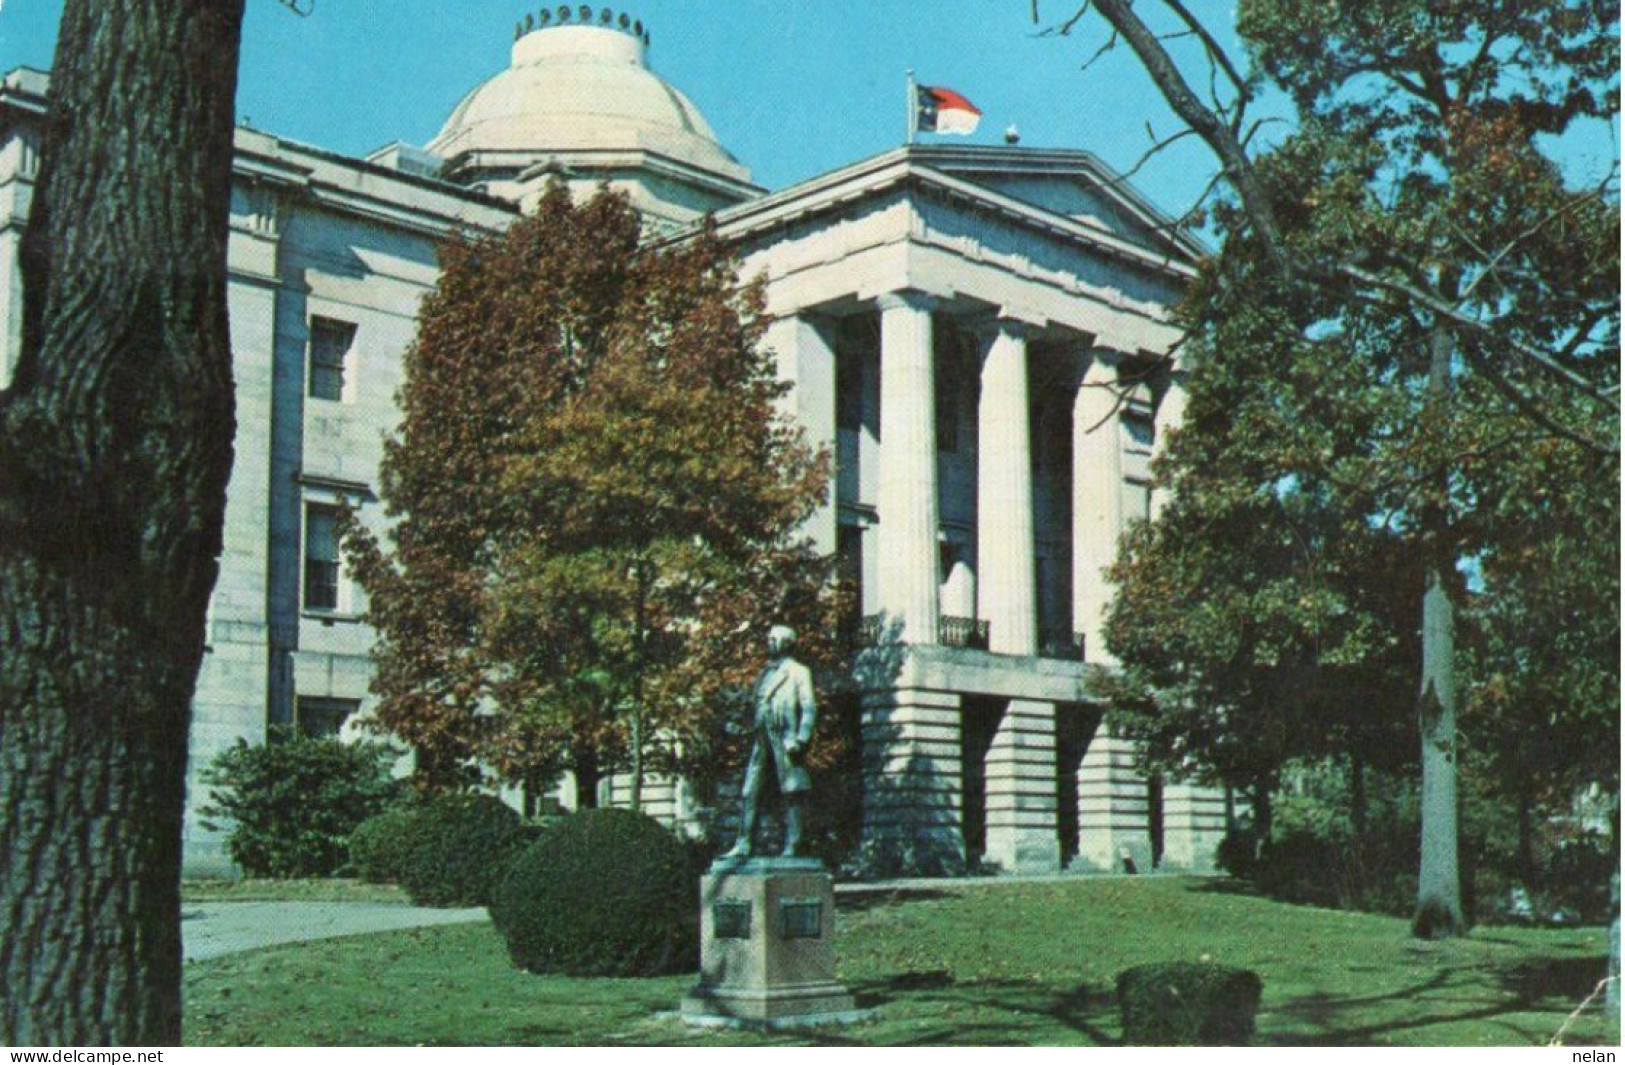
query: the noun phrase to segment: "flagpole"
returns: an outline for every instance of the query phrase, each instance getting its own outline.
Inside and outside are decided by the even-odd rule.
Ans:
[[[907,68],[906,73],[906,145],[913,145],[916,139],[919,103],[913,68]]]

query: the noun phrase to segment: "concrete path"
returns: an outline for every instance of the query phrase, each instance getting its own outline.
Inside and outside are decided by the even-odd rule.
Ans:
[[[206,959],[272,945],[423,926],[482,921],[489,919],[486,909],[439,909],[390,904],[343,902],[216,902],[182,904],[183,954],[186,960]]]
[[[423,926],[482,921],[489,919],[486,909],[437,909],[382,903],[333,902],[215,902],[182,904],[183,953],[186,960],[206,959],[272,945]],[[962,887],[1037,881],[1077,880],[1078,874],[929,879],[842,883],[834,885],[837,896],[885,895],[902,891],[946,891]],[[1121,874],[1096,874],[1113,879]]]

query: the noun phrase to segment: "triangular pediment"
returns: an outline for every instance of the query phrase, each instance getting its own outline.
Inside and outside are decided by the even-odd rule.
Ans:
[[[1141,196],[1127,181],[1089,152],[1011,147],[930,145],[911,148],[911,157],[922,165],[994,191],[1015,200],[1089,225],[1151,252],[1193,260],[1207,253],[1202,244]]]

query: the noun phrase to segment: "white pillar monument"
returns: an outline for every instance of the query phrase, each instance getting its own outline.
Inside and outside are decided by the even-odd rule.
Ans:
[[[1035,585],[1033,485],[1029,420],[1027,339],[1031,328],[1019,322],[1000,318],[985,333],[979,416],[977,520],[978,524],[979,600],[978,616],[989,623],[989,650],[995,653],[1034,656],[1038,650]]]
[[[1113,591],[1104,573],[1114,560],[1123,525],[1123,471],[1117,371],[1107,352],[1095,351],[1081,376],[1073,411],[1073,612],[1075,629],[1084,634],[1086,660],[1097,665],[1113,666],[1103,638],[1105,616]],[[1133,746],[1101,725],[1093,736],[1078,769],[1078,867],[1096,871],[1152,871],[1152,854],[1147,782],[1133,769]]]
[[[877,506],[879,522],[879,605],[888,625],[899,625],[898,638],[906,644],[936,644],[939,624],[938,508],[932,311],[936,301],[924,293],[906,290],[880,296],[881,337],[880,398],[881,441]]]

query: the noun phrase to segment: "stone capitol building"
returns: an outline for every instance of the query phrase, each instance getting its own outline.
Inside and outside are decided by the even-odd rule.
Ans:
[[[1129,744],[1109,734],[1083,686],[1085,663],[1110,666],[1100,631],[1112,590],[1103,575],[1126,523],[1156,515],[1149,460],[1183,405],[1179,379],[1162,360],[1178,336],[1169,313],[1201,250],[1089,152],[1009,146],[909,144],[773,192],[757,186],[684,94],[650,69],[648,30],[618,11],[570,4],[527,17],[516,33],[510,66],[469,92],[426,147],[394,144],[358,159],[238,128],[228,265],[238,424],[220,577],[212,599],[191,735],[185,863],[192,874],[226,870],[222,839],[198,823],[201,769],[238,738],[260,743],[273,725],[329,733],[368,708],[371,636],[361,595],[340,564],[334,521],[344,501],[378,521],[377,473],[418,305],[437,278],[436,243],[457,231],[503,228],[560,173],[580,196],[605,181],[628,194],[653,233],[679,233],[708,212],[742,257],[743,277],[766,276],[770,346],[792,391],[785,402],[810,439],[837,457],[831,496],[808,531],[860,577],[862,614],[893,629],[901,652],[882,678],[859,681],[865,751],[863,834],[953,858],[977,858],[1011,872],[1208,869],[1227,820],[1225,795],[1199,786],[1149,781],[1135,773]],[[8,381],[21,339],[18,243],[28,215],[48,76],[22,67],[0,79],[0,384]],[[671,822],[691,818],[691,798],[682,781],[654,785],[651,812]],[[601,798],[614,802],[625,783],[608,780]]]

